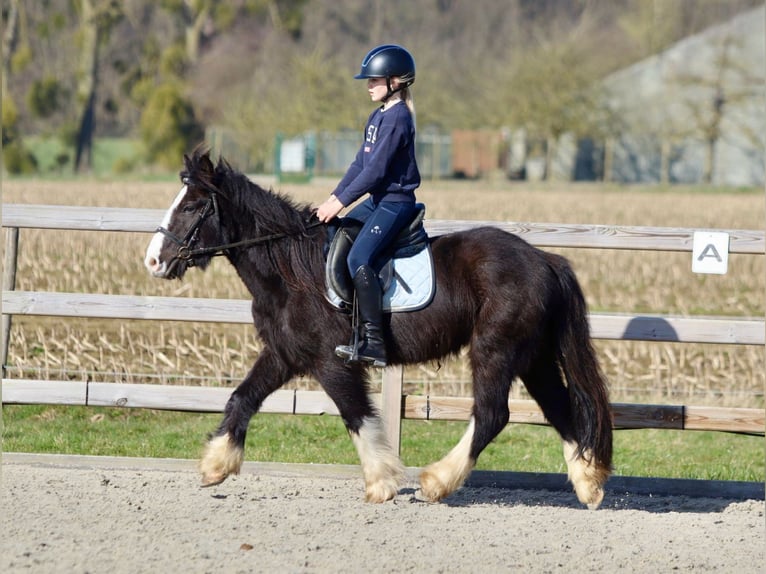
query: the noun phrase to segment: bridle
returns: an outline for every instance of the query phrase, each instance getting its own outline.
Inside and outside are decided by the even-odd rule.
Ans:
[[[201,227],[207,218],[214,214],[218,213],[218,209],[216,193],[211,192],[210,195],[203,208],[192,225],[182,239],[168,229],[161,226],[157,227],[155,231],[162,234],[178,246],[177,253],[170,263],[171,268],[180,260],[186,261],[189,266],[194,266],[194,262],[193,258],[198,255],[192,250],[192,246],[198,239]],[[184,180],[184,184],[188,184],[188,180]]]
[[[162,226],[157,227],[155,231],[162,234],[178,246],[176,254],[170,262],[169,270],[173,269],[180,261],[185,261],[188,267],[195,267],[195,258],[205,256],[218,256],[225,255],[232,249],[243,247],[251,247],[296,235],[288,233],[277,233],[239,241],[208,247],[193,248],[194,243],[198,242],[200,230],[203,224],[209,217],[216,215],[220,218],[217,196],[218,191],[211,187],[203,185],[209,193],[209,197],[196,219],[182,239]],[[324,223],[317,220],[306,224],[306,230],[320,226]],[[182,182],[187,185],[191,182],[185,177]],[[306,236],[304,232],[300,235]]]

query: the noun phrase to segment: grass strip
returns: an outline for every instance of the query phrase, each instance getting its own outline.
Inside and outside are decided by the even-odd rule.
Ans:
[[[221,415],[134,409],[37,405],[4,405],[3,410],[3,450],[13,452],[48,453],[193,459],[198,457],[207,434],[216,428]],[[745,481],[763,481],[766,470],[763,437],[709,432],[645,429],[615,431],[615,475]],[[358,458],[339,417],[260,414],[251,420],[246,447],[246,460],[300,463],[358,464]],[[509,425],[484,452],[479,460],[478,469],[526,472],[566,472],[559,439],[553,428],[527,425]],[[403,421],[401,455],[406,466],[421,467],[440,458],[454,446],[466,428],[465,423],[444,421]]]

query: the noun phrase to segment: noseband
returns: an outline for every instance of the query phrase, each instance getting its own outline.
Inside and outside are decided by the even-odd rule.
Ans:
[[[209,247],[205,247],[193,249],[193,245],[198,240],[200,230],[204,222],[211,216],[219,213],[217,191],[208,188],[209,197],[199,215],[184,237],[180,238],[169,230],[161,226],[156,228],[156,232],[160,233],[169,239],[178,246],[176,254],[170,262],[169,269],[173,269],[181,260],[186,262],[188,267],[195,267],[195,258],[203,256],[218,256],[223,255],[232,248],[247,247],[265,243],[291,236],[287,233],[278,233],[240,241]],[[306,225],[306,230],[322,225],[321,221],[317,220]],[[188,185],[186,178],[183,182]]]

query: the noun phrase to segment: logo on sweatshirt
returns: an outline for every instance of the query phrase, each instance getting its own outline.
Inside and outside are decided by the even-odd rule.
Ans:
[[[374,144],[377,139],[377,133],[378,129],[376,125],[370,124],[372,125],[368,125],[366,135],[365,142],[370,144]]]
[[[373,234],[377,234],[378,235],[382,233],[382,232],[381,228],[377,225],[376,225],[369,231]]]

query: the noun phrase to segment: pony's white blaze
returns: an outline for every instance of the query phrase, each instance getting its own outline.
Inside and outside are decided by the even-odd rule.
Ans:
[[[370,502],[381,503],[393,498],[397,493],[404,474],[404,468],[399,458],[390,447],[385,437],[380,418],[364,418],[358,433],[351,432],[350,436],[357,450],[360,460],[366,487],[366,501]]]
[[[442,459],[426,467],[420,475],[421,493],[427,500],[435,502],[444,498],[459,488],[465,481],[475,465],[475,461],[469,456],[475,430],[475,420],[472,416],[465,434],[454,448]]]
[[[161,261],[160,256],[165,237],[162,233],[157,232],[152,238],[147,249],[144,262],[146,267],[153,276],[162,277],[167,271],[167,262]],[[188,188],[185,184],[179,192],[171,206],[165,214],[161,223],[161,227],[167,229],[170,223],[171,218],[176,209],[180,204],[186,193]]]
[[[603,486],[608,476],[608,472],[596,465],[595,459],[590,451],[586,450],[581,458],[577,456],[578,443],[571,441],[563,441],[563,451],[568,470],[568,477],[574,488],[580,502],[587,505],[589,509],[596,510],[601,503],[604,496]]]

